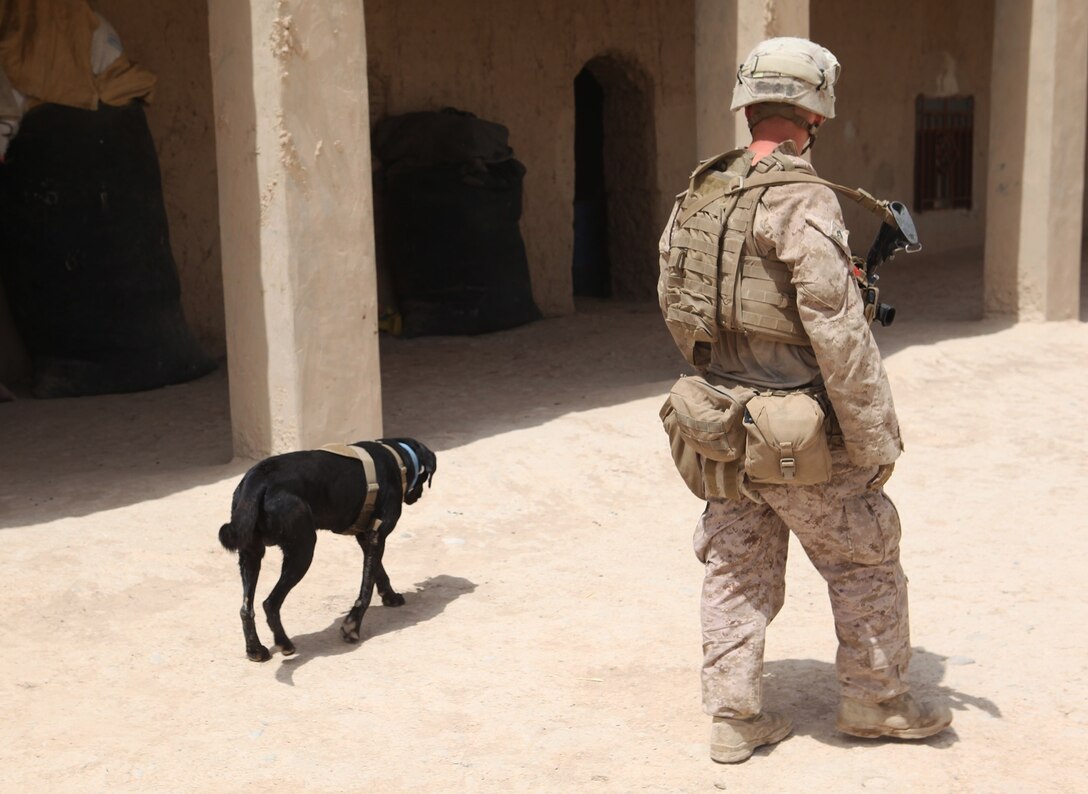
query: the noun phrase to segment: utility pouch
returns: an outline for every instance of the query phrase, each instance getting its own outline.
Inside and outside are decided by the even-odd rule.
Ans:
[[[754,484],[816,485],[830,481],[832,466],[828,438],[829,423],[826,412],[816,396],[808,392],[758,394],[746,403],[743,427],[747,436],[744,467],[748,480]]]
[[[669,439],[674,463],[689,489],[700,499],[720,498],[741,499],[742,458],[744,454],[745,432],[742,426],[745,402],[755,394],[753,390],[741,387],[729,389],[712,385],[700,376],[687,376],[679,379],[674,385],[659,414]]]

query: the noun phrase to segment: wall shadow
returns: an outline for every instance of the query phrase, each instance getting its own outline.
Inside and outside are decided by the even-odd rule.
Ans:
[[[656,303],[577,299],[577,314],[540,322],[496,334],[473,337],[431,337],[406,340],[383,335],[381,342],[385,434],[418,436],[439,452],[483,437],[541,424],[566,414],[664,394],[679,375],[689,371],[665,329]],[[897,318],[890,327],[875,327],[874,334],[885,357],[912,346],[997,333],[1014,325],[1013,317],[983,318],[981,249],[942,255],[900,255],[883,267],[881,300],[897,307]]]
[[[355,651],[372,638],[411,627],[439,616],[452,601],[475,591],[477,585],[465,578],[442,574],[415,584],[415,591],[403,593],[406,603],[399,607],[383,607],[377,595],[363,618],[361,637],[359,643],[347,643],[341,638],[340,625],[347,612],[343,612],[324,629],[304,635],[290,636],[297,649],[297,654],[282,659],[282,663],[276,672],[276,680],[292,687],[294,674],[312,659],[335,656]]]
[[[577,314],[545,320],[500,333],[473,337],[381,338],[381,359],[383,378],[384,432],[388,435],[409,435],[424,439],[433,450],[449,449],[488,436],[545,423],[562,415],[663,393],[685,369],[654,305],[583,298],[577,301]]]
[[[21,399],[0,406],[0,529],[41,523],[67,517],[77,517],[153,499],[239,475],[253,462],[232,459],[226,370],[221,362],[216,371],[196,381],[139,393],[49,400]],[[225,516],[229,511],[229,502],[223,506]]]
[[[16,388],[17,400],[0,405],[0,529],[84,515],[153,499],[241,474],[253,461],[232,460],[232,437],[226,361],[219,360],[219,371],[198,380],[145,392],[52,400],[29,399],[26,389]],[[260,189],[255,156],[233,157],[234,152],[256,152],[257,113],[253,85],[250,4],[220,4],[208,9],[210,61],[217,107],[222,110],[215,126],[218,148],[221,207],[230,215],[228,242],[221,251],[228,317],[235,327],[234,337],[264,337],[263,302],[252,297],[264,294],[260,270]],[[250,345],[246,369],[251,394],[267,395],[267,345]],[[251,417],[248,426],[271,427],[270,401],[266,398],[240,406]]]
[[[579,299],[577,313],[494,334],[458,337],[380,338],[385,434],[418,436],[439,453],[486,437],[546,423],[564,415],[652,397],[662,399],[673,381],[687,370],[663,324],[655,303]],[[0,405],[0,530],[117,508],[240,476],[253,462],[232,458],[230,414],[226,366],[200,380],[148,392],[58,400],[18,400]],[[884,268],[882,299],[898,307],[895,324],[874,331],[886,357],[910,346],[997,333],[1011,326],[1012,318],[982,319],[982,254],[977,251],[943,256],[899,256]],[[647,424],[656,423],[655,411],[647,411]]]

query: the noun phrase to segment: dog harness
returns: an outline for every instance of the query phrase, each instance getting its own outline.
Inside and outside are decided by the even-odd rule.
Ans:
[[[379,489],[375,462],[371,454],[365,449],[359,446],[342,444],[328,444],[321,447],[323,451],[359,460],[363,466],[367,487],[367,491],[364,503],[356,520],[340,534],[355,534],[378,529],[381,524],[380,519],[375,520],[373,516]],[[400,456],[391,445],[382,444],[393,456],[398,463],[401,478],[402,500],[408,489],[406,468]],[[419,476],[417,463],[413,486]],[[416,456],[409,450],[410,456],[415,463]],[[403,444],[398,445],[407,449]]]

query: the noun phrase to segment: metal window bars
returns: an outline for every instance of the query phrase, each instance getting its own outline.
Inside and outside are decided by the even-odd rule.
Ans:
[[[919,212],[956,208],[971,209],[972,203],[974,97],[969,96],[929,97],[918,95],[916,106],[914,209]]]

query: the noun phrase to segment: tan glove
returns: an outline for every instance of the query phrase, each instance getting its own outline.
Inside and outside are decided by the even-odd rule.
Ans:
[[[895,464],[890,463],[880,465],[876,474],[866,485],[867,490],[872,491],[879,491],[892,475]]]

